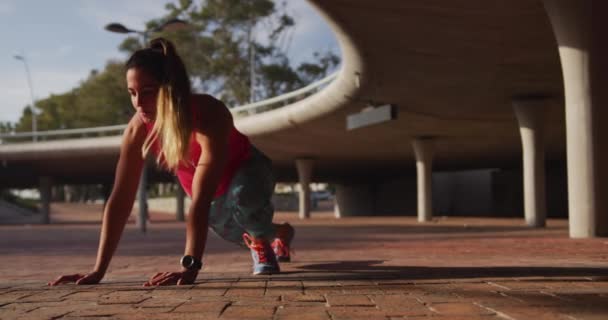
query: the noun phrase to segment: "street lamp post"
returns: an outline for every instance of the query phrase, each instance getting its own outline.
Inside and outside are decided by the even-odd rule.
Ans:
[[[30,91],[31,101],[32,126],[32,133],[33,133],[32,137],[34,142],[38,141],[37,140],[37,122],[36,109],[34,97],[34,93],[31,78],[29,69],[25,55],[15,55],[14,58],[23,62],[24,64],[27,78],[28,86]]]
[[[144,48],[147,44],[148,38],[150,33],[157,32],[172,30],[177,30],[185,27],[188,25],[185,21],[178,19],[172,19],[167,21],[159,26],[155,28],[143,31],[128,28],[123,25],[119,23],[110,23],[105,26],[105,30],[112,32],[125,34],[132,33],[136,33],[142,36],[143,44]]]

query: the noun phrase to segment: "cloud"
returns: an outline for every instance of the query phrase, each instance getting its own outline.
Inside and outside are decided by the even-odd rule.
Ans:
[[[295,21],[295,25],[286,32],[285,36],[291,39],[287,48],[287,54],[290,58],[292,64],[297,66],[300,62],[311,60],[315,51],[333,50],[335,52],[339,52],[339,48],[333,32],[323,17],[305,0],[293,0],[286,3],[286,8],[287,14],[291,15]],[[264,28],[262,25],[255,30],[255,36],[257,40],[265,44],[271,31],[269,28]],[[280,46],[285,50],[285,43],[281,43]]]
[[[73,52],[74,48],[74,46],[72,45],[62,45],[57,48],[55,54],[59,57],[64,57],[68,56]]]
[[[293,40],[289,53],[293,62],[297,62],[311,59],[315,51],[332,50],[339,53],[339,46],[332,30],[322,16],[305,0],[289,1],[289,11],[294,17],[296,24],[294,29]]]
[[[14,3],[10,2],[0,2],[0,15],[9,15],[14,13],[15,11],[15,7]]]
[[[3,95],[2,112],[0,112],[0,121],[7,121],[16,122],[21,115],[24,107],[31,104],[30,93],[24,70],[14,70],[10,71],[4,76],[0,78],[0,87],[3,91]],[[35,98],[40,99],[45,98],[52,94],[58,94],[67,92],[78,85],[88,74],[88,70],[73,70],[41,69],[32,74],[32,79]]]

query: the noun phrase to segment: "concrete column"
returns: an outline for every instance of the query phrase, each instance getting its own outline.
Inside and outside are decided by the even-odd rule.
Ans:
[[[176,212],[176,217],[177,221],[185,221],[185,210],[184,206],[185,198],[185,192],[182,187],[180,183],[179,182],[177,183],[176,196],[177,205]]]
[[[519,125],[522,142],[523,156],[524,205],[524,212],[526,224],[531,227],[545,227],[546,223],[545,168],[545,151],[543,129],[543,120],[544,108],[547,103],[547,99],[539,98],[518,98],[513,100],[513,106]]]
[[[310,186],[312,175],[313,163],[315,162],[311,159],[296,159],[296,164],[299,180],[300,187],[299,196],[299,215],[300,219],[305,219],[310,218],[310,205],[311,203]]]
[[[558,43],[564,81],[565,97],[568,180],[568,192],[570,237],[577,238],[608,236],[608,149],[608,125],[601,122],[608,118],[608,91],[606,87],[608,80],[608,42],[605,38],[605,32],[608,28],[608,1],[600,0],[575,1],[569,0],[544,0],[544,4],[553,28]]]
[[[137,226],[143,234],[146,232],[147,228],[148,209],[147,196],[148,174],[147,166],[145,164],[141,174],[138,192],[139,210],[137,221]]]
[[[41,224],[50,224],[50,207],[52,192],[52,181],[50,177],[46,176],[39,177],[39,188],[41,204],[40,206],[41,220]]]
[[[430,137],[421,137],[419,138],[415,138],[412,142],[416,158],[417,178],[417,203],[418,221],[421,222],[431,221],[433,216],[432,211],[432,161],[434,149],[434,139]]]
[[[374,199],[372,189],[372,185],[363,183],[359,184],[342,184],[336,185],[335,203],[334,210],[335,217],[338,218],[352,216],[370,216],[375,214],[374,209]]]

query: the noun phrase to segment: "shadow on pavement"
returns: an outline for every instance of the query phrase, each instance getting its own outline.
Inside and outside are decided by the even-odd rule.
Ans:
[[[375,279],[381,278],[392,279],[417,280],[479,278],[544,277],[577,277],[608,276],[608,268],[580,267],[451,267],[385,266],[383,260],[363,260],[359,261],[340,261],[310,264],[298,266],[303,271],[293,271],[291,275],[311,273],[333,273],[327,277],[314,277],[318,280],[326,280],[339,278],[344,279],[360,279],[364,278]]]

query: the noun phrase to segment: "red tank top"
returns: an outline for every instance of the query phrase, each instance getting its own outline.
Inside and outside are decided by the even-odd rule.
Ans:
[[[236,172],[240,167],[250,156],[250,143],[248,138],[237,130],[233,124],[229,138],[229,153],[220,182],[215,193],[214,198],[218,197],[226,193],[229,185]],[[189,161],[180,163],[176,172],[176,174],[183,188],[188,195],[192,198],[192,186],[195,169],[201,155],[201,146],[196,142],[193,132],[190,142],[189,153],[190,157]],[[203,120],[200,115],[200,106],[193,104],[192,110],[193,112],[193,123],[199,123]],[[154,154],[158,156],[160,148],[157,140],[151,148]],[[149,134],[155,122],[144,122],[146,126],[147,132]]]

